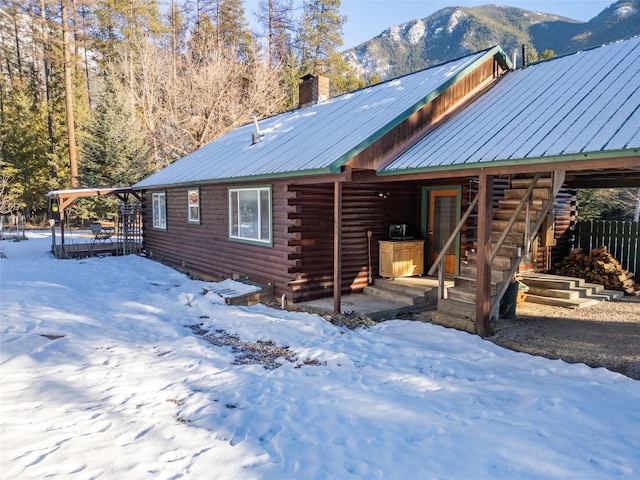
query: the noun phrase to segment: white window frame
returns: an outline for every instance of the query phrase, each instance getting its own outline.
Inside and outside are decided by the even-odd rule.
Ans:
[[[264,187],[245,187],[231,188],[228,190],[229,200],[229,238],[233,240],[264,245],[272,245],[273,228],[272,205],[272,188],[268,186]],[[257,207],[256,212],[248,206],[247,201],[253,201],[253,205]],[[266,202],[266,213],[263,208]],[[247,197],[255,196],[255,198],[247,198]]]
[[[165,230],[167,229],[167,220],[166,197],[166,192],[153,192],[152,195],[152,226],[154,229]]]
[[[188,222],[194,224],[200,224],[200,217],[201,213],[200,204],[200,194],[199,189],[188,189],[187,194],[188,221]]]

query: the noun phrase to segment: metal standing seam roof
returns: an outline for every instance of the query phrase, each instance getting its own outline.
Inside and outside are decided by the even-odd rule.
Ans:
[[[498,55],[508,66],[508,60],[499,46],[475,54],[393,80],[337,97],[313,106],[288,112],[260,121],[259,126],[262,135],[258,143],[252,145],[252,135],[255,131],[253,121],[230,132],[137,183],[131,188],[142,188],[180,184],[214,182],[226,180],[269,178],[339,172],[343,164],[428,102],[453,83],[466,75],[488,58]]]
[[[449,121],[429,134],[387,166],[380,174],[393,174],[481,166],[489,162],[502,162],[510,164],[540,162],[566,158],[626,155],[640,155],[640,36],[631,39],[535,64],[507,74],[485,94]]]

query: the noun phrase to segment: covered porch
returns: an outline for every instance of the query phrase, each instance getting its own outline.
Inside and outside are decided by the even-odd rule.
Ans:
[[[47,197],[49,202],[50,226],[52,234],[52,245],[51,250],[56,258],[81,258],[93,256],[120,255],[140,253],[142,246],[142,238],[141,197],[139,193],[129,188],[121,187],[117,188],[107,188],[59,190],[48,192]],[[101,196],[114,195],[120,200],[117,219],[112,222],[91,222],[87,231],[71,231],[68,224],[68,210],[76,199]]]
[[[415,221],[417,237],[425,241],[424,259],[417,274],[433,284],[437,295],[433,318],[437,323],[485,335],[492,332],[503,296],[519,270],[548,272],[553,262],[568,254],[571,243],[571,230],[576,214],[575,189],[592,186],[594,181],[612,187],[625,187],[640,184],[638,159],[632,156],[602,155],[595,159],[585,155],[579,159],[535,163],[453,171],[434,171],[382,176],[354,171],[349,182],[334,184],[334,276],[333,312],[359,311],[344,301],[355,302],[366,305],[368,294],[362,298],[344,291],[346,285],[353,286],[358,276],[348,268],[354,261],[351,237],[364,216],[353,205],[353,184],[370,185],[388,197],[379,199],[378,208],[403,191],[405,205],[396,205],[390,210],[408,212]],[[444,222],[449,232],[437,242],[430,224],[430,216],[437,215],[425,200],[424,192],[450,189],[456,185],[467,186],[461,196],[465,201],[451,202],[456,211]],[[380,264],[376,261],[360,272],[369,275],[364,292],[382,279]],[[389,226],[385,223],[372,230],[379,233]],[[397,218],[379,214],[378,219]],[[440,287],[436,275],[440,277]]]

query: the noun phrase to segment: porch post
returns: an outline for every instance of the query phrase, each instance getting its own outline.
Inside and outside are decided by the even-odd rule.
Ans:
[[[479,178],[479,189],[477,248],[477,264],[476,297],[475,329],[477,334],[485,336],[489,333],[490,325],[491,271],[491,245],[493,194],[493,184],[494,176],[485,174],[483,171]]]
[[[334,291],[333,296],[334,304],[333,309],[335,314],[341,312],[341,255],[342,247],[341,243],[342,237],[342,182],[334,182],[334,240],[333,244],[334,262],[334,279],[333,277]]]

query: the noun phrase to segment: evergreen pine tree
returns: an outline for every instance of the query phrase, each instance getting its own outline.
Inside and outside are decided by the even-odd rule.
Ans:
[[[328,76],[330,79],[332,94],[336,95],[365,86],[364,80],[357,77],[351,68],[337,50],[343,44],[342,35],[342,28],[346,20],[345,16],[340,15],[339,11],[341,4],[341,0],[305,0],[297,42],[300,70],[300,77],[309,74]]]
[[[305,0],[303,4],[303,11],[297,40],[301,67],[301,74],[327,75],[331,73],[330,59],[334,56],[338,48],[343,44],[342,35],[342,28],[346,20],[345,16],[340,15],[339,11],[341,4],[341,0]]]
[[[202,61],[206,60],[205,53],[209,51],[209,46],[215,44],[216,40],[216,30],[209,16],[205,13],[201,13],[196,20],[189,40],[190,54],[195,61]]]
[[[82,185],[88,187],[109,187],[128,186],[132,185],[149,173],[145,165],[145,155],[148,150],[141,134],[138,130],[135,119],[130,111],[122,88],[116,81],[112,75],[106,75],[104,86],[98,97],[98,102],[92,118],[88,125],[86,134],[82,144],[83,161],[81,171]]]
[[[106,76],[103,88],[98,96],[97,105],[81,145],[83,160],[81,164],[80,175],[82,186],[94,188],[101,187],[111,187],[130,186],[151,172],[145,163],[145,154],[148,150],[134,118],[129,109],[123,89],[111,74]],[[82,218],[116,218],[118,200],[111,196],[87,199],[77,202],[78,207],[77,212]]]
[[[3,99],[0,127],[0,136],[3,140],[1,144],[0,154],[0,163],[2,167],[2,176],[11,180],[6,189],[14,198],[18,199],[19,207],[24,209],[27,216],[34,215],[46,209],[46,201],[45,196],[54,186],[50,173],[46,111],[42,104],[35,101],[33,93],[29,87],[14,85],[7,98]]]
[[[226,0],[220,2],[217,23],[217,33],[218,47],[222,51],[236,56],[238,60],[249,63],[254,60],[252,36],[245,15],[245,10],[241,0]]]

